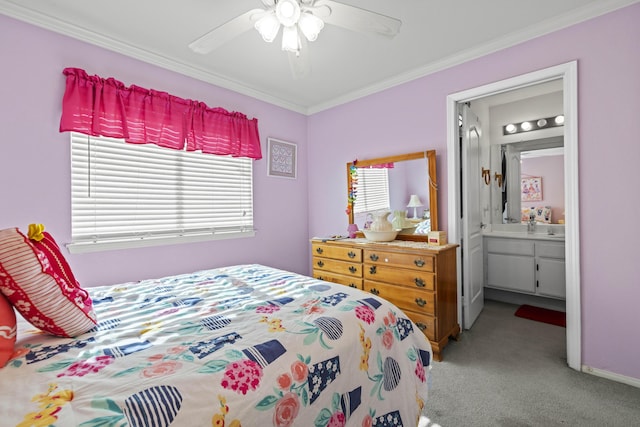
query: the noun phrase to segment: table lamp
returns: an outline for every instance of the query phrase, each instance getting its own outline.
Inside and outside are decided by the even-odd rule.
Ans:
[[[418,195],[414,194],[410,196],[410,200],[407,206],[407,207],[412,208],[414,209],[413,216],[414,220],[418,218],[417,213],[417,208],[423,206],[423,204],[419,198]]]

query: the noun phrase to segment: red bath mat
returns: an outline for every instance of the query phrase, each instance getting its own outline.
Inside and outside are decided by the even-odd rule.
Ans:
[[[566,313],[564,312],[526,305],[521,305],[515,313],[515,316],[559,326],[566,327]]]

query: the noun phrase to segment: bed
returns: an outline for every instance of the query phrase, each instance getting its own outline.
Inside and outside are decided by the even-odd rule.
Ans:
[[[330,426],[415,426],[427,400],[431,352],[428,340],[396,306],[374,296],[355,289],[261,265],[238,265],[156,279],[88,289],[97,323],[89,332],[71,338],[57,337],[40,331],[19,316],[14,355],[0,371],[0,403],[1,425],[14,426],[135,426]]]

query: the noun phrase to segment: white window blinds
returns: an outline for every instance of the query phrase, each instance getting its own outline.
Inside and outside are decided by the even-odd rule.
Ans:
[[[74,252],[179,242],[253,235],[252,160],[168,149],[149,144],[132,144],[116,139],[90,136],[71,132],[72,196],[72,243],[68,248]]]
[[[385,209],[390,209],[389,192],[388,169],[384,168],[358,168],[358,172],[357,183],[355,188],[357,195],[354,205],[354,212],[355,214]]]

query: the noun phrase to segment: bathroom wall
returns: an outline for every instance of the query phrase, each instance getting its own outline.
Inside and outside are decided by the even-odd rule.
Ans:
[[[558,223],[559,218],[564,220],[563,214],[565,205],[564,188],[564,156],[542,156],[538,157],[524,159],[521,164],[521,173],[522,177],[542,177],[542,200],[533,202],[523,202],[523,207],[536,206],[550,206],[552,209],[552,223]]]

